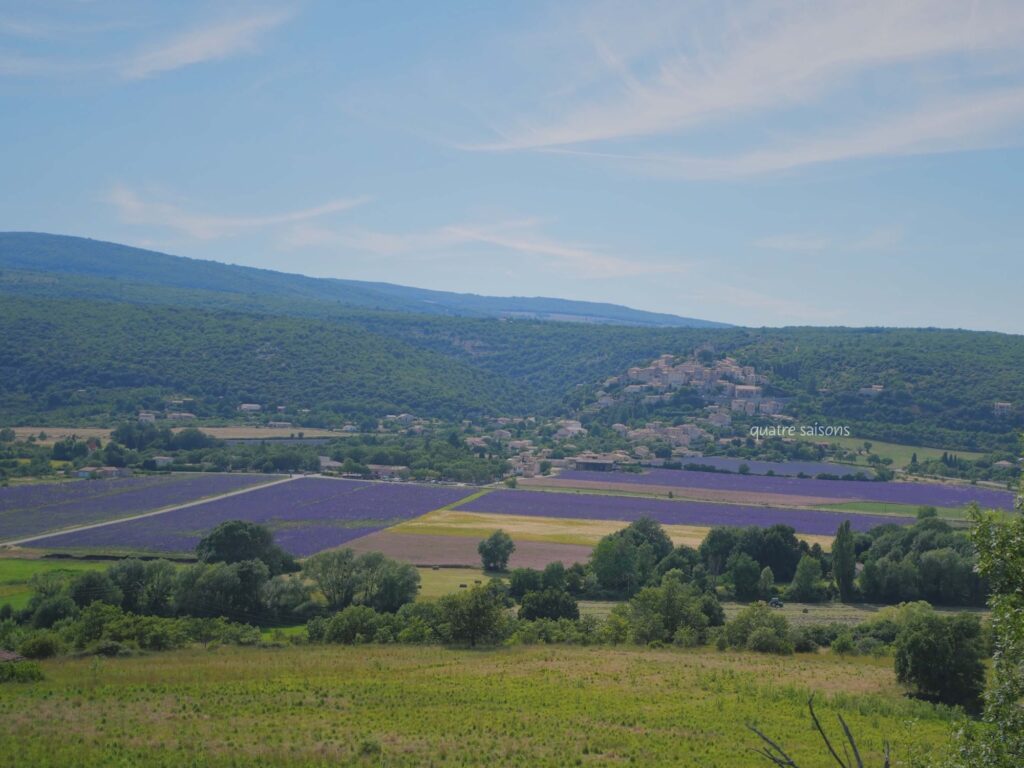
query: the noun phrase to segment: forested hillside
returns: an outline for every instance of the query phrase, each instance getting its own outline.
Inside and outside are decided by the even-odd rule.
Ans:
[[[696,346],[710,344],[717,354],[731,354],[770,376],[773,394],[791,398],[786,411],[803,420],[820,419],[852,425],[855,435],[961,449],[1015,446],[1024,408],[1024,337],[948,330],[848,329],[658,329],[529,321],[426,316],[392,312],[351,311],[340,317],[319,319],[119,303],[5,296],[0,307],[0,409],[7,424],[106,422],[145,407],[162,408],[167,396],[193,397],[198,416],[233,416],[242,401],[309,409],[304,425],[327,425],[403,411],[455,420],[486,414],[553,415],[572,413],[605,378],[663,353],[690,354]],[[994,400],[1019,404],[1013,415],[998,417],[992,412]],[[864,397],[858,389],[878,382],[886,388],[878,397]]]
[[[85,238],[28,232],[0,232],[0,285],[6,294],[125,301],[136,303],[168,303],[212,309],[231,309],[315,317],[334,316],[352,308],[398,311],[447,316],[484,317],[513,317],[657,327],[724,327],[724,324],[673,315],[643,311],[612,304],[537,297],[494,297],[429,290],[386,283],[319,278],[187,258]]]
[[[189,259],[80,238],[24,233],[0,233],[0,410],[6,423],[107,422],[145,408],[162,408],[167,396],[192,397],[199,417],[230,417],[244,401],[306,410],[303,426],[325,426],[402,411],[454,420],[486,414],[569,415],[579,408],[606,378],[665,353],[689,356],[698,345],[753,365],[771,379],[770,393],[786,401],[786,413],[802,420],[821,419],[849,425],[858,436],[960,449],[1012,447],[1024,419],[1024,336],[931,329],[656,327],[701,322],[620,307],[550,299],[501,299],[428,291],[385,284],[321,279]],[[1014,403],[1013,413],[997,417],[992,408],[996,401]],[[522,317],[567,316],[588,322],[552,322]],[[879,383],[885,389],[869,398],[857,390]]]
[[[509,408],[523,397],[515,382],[426,349],[417,348],[393,337],[371,333],[354,324],[133,305],[5,298],[0,313],[0,410],[8,421],[52,421],[103,419],[131,414],[140,408],[163,408],[166,395],[194,398],[199,416],[234,416],[240,402],[288,405],[351,418],[406,411],[454,419]]]

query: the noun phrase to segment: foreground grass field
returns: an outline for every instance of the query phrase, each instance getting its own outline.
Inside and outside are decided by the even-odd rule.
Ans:
[[[814,691],[825,726],[836,730],[835,714],[840,711],[855,730],[867,764],[878,763],[883,739],[892,740],[898,757],[940,745],[949,730],[949,712],[905,699],[894,681],[890,659],[842,658],[826,654],[783,658],[699,649],[686,651],[621,648],[528,647],[473,652],[397,646],[306,647],[194,650],[115,660],[65,660],[44,663],[45,682],[6,685],[0,698],[0,765],[152,766],[487,765],[491,766],[638,765],[725,767],[765,765],[746,726],[753,722],[780,741],[804,765],[825,764],[806,713],[806,697]]]

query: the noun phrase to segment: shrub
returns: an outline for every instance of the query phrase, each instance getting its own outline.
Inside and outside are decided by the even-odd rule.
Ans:
[[[793,643],[789,640],[788,635],[780,633],[771,626],[763,625],[753,629],[747,639],[747,649],[752,651],[787,655],[793,653],[794,649]]]
[[[770,634],[774,635],[775,639],[769,640],[764,632],[759,633],[757,640],[758,646],[784,648],[789,647],[789,623],[783,615],[777,613],[762,602],[756,602],[746,607],[733,619],[725,624],[724,638],[728,646],[741,649],[750,647],[750,638],[756,630],[765,629]]]
[[[815,641],[810,633],[805,628],[795,628],[790,634],[790,642],[793,646],[793,650],[798,653],[811,653],[817,650],[819,646]]]
[[[96,571],[86,571],[77,575],[72,581],[69,591],[70,597],[78,607],[84,607],[96,601],[101,601],[113,605],[121,605],[123,598],[122,592],[106,572]]]
[[[854,654],[856,650],[851,633],[848,631],[844,631],[837,636],[831,643],[831,647],[834,652],[840,655]]]
[[[699,646],[700,638],[699,634],[695,629],[691,627],[684,626],[677,629],[672,639],[675,646],[689,648]]]
[[[33,662],[23,661],[19,662],[0,664],[0,683],[12,682],[17,683],[36,682],[42,680],[44,676],[41,669],[38,664]]]
[[[816,645],[820,647],[826,647],[830,646],[837,636],[846,630],[845,626],[836,622],[826,624],[815,624],[802,628],[801,631]]]
[[[531,568],[516,568],[511,571],[509,581],[509,595],[516,600],[521,600],[527,592],[540,592],[543,587],[542,576],[542,572]]]
[[[87,647],[85,653],[89,655],[93,655],[109,657],[130,656],[134,653],[133,649],[121,642],[109,639],[103,639]]]
[[[48,629],[61,620],[74,616],[77,612],[77,606],[68,596],[54,596],[46,598],[39,602],[31,616],[31,626],[41,629]]]
[[[27,636],[18,647],[18,653],[29,659],[43,659],[55,656],[61,651],[62,646],[56,634],[49,631],[37,631]]]
[[[324,642],[327,626],[327,618],[318,616],[310,619],[307,623],[306,629],[308,638],[310,642]]]
[[[374,640],[381,628],[381,623],[379,614],[368,606],[350,606],[328,620],[324,636],[324,642],[347,644],[368,643]]]
[[[538,592],[529,592],[524,595],[519,613],[519,617],[526,620],[547,619],[579,619],[579,610],[576,600],[566,591],[552,588],[548,588]]]

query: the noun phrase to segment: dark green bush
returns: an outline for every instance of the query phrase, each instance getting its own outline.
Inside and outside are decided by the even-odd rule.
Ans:
[[[23,661],[19,662],[14,662],[0,663],[0,683],[12,682],[16,683],[35,682],[42,680],[44,677],[42,670],[37,663],[28,661]]]

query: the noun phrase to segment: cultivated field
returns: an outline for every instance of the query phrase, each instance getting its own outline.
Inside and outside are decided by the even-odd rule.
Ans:
[[[885,482],[826,480],[657,469],[638,473],[567,470],[552,478],[535,478],[527,485],[548,485],[552,487],[599,487],[604,490],[642,490],[649,487],[672,489],[680,495],[685,491],[709,491],[717,493],[716,500],[731,500],[726,494],[735,495],[732,500],[749,503],[756,495],[764,498],[764,503],[795,504],[799,506],[811,506],[842,501],[870,501],[894,504],[960,507],[974,501],[987,508],[1008,510],[1013,508],[1013,494],[1008,491],[960,484],[931,482]]]
[[[868,467],[867,460],[869,455],[892,459],[894,468],[902,468],[909,465],[915,452],[920,462],[927,459],[940,458],[945,451],[941,449],[893,443],[862,438],[850,437],[834,437],[827,439],[828,443],[837,443],[846,450],[857,451],[863,451],[865,440],[872,444],[871,453],[859,453],[856,459],[857,464]],[[961,451],[947,451],[969,460],[980,458],[985,454],[979,452]],[[805,438],[817,442],[814,438]]]
[[[455,502],[469,494],[465,488],[313,478],[301,478],[242,494],[218,499],[151,517],[49,537],[32,544],[49,549],[139,551],[161,553],[191,552],[204,534],[222,522],[238,518],[267,525],[274,531],[276,542],[296,556],[304,556],[337,546],[400,521]]]
[[[471,588],[479,583],[484,583],[492,577],[478,568],[436,568],[422,567],[418,569],[421,579],[419,593],[417,597],[417,601],[433,600],[465,588]]]
[[[729,504],[698,501],[621,496],[606,494],[564,493],[518,490],[497,490],[473,499],[457,507],[461,511],[528,516],[632,522],[641,516],[648,516],[666,525],[703,526],[726,525],[741,526],[754,525],[766,527],[776,524],[791,525],[797,532],[824,536],[833,535],[843,520],[849,520],[855,530],[863,531],[887,523],[910,524],[914,519],[887,516],[829,512],[808,509]]]
[[[76,526],[138,515],[258,486],[280,478],[268,475],[192,473],[186,474],[155,475],[103,480],[78,480],[69,482],[25,485],[0,489],[0,541],[33,536]]]
[[[47,427],[30,426],[26,427],[13,427],[17,440],[26,440],[32,437],[40,444],[49,445],[73,436],[83,439],[99,439],[105,441],[110,438],[111,432],[110,428],[80,427]],[[46,437],[39,437],[42,433]]]
[[[480,539],[464,536],[448,536],[395,533],[390,528],[348,542],[345,546],[357,552],[381,552],[390,557],[423,566],[479,566],[482,561],[477,548]],[[542,568],[555,560],[567,565],[587,561],[593,549],[589,546],[532,541],[516,541],[516,549],[509,561],[509,568],[525,567]]]
[[[844,658],[829,654],[776,657],[700,649],[681,651],[630,648],[520,647],[478,652],[404,646],[314,647],[197,649],[116,660],[66,659],[44,663],[45,682],[6,686],[0,701],[0,765],[7,766],[206,766],[439,765],[548,766],[625,764],[730,768],[765,765],[747,725],[754,723],[780,741],[803,766],[826,764],[806,712],[806,698],[814,691],[824,725],[836,733],[835,713],[842,713],[856,733],[867,765],[879,764],[883,740],[892,740],[897,758],[941,744],[951,726],[942,710],[906,699],[895,682],[890,659]]]
[[[499,528],[510,534],[516,542],[544,542],[594,547],[602,537],[628,526],[629,520],[584,519],[489,513],[469,512],[461,508],[435,511],[392,527],[389,532],[427,536],[460,536],[481,540]],[[662,527],[676,545],[699,546],[710,530],[710,526],[669,524]],[[830,548],[834,535],[800,535],[810,543],[819,543],[825,549]],[[424,546],[429,547],[430,543],[424,540]]]
[[[780,476],[796,476],[800,474],[811,476],[824,473],[842,476],[860,471],[869,476],[874,476],[873,470],[866,468],[859,468],[844,464],[798,460],[781,462],[775,462],[727,457],[704,457],[685,458],[680,460],[685,465],[690,463],[738,473],[744,465],[750,474],[765,475],[769,473]]]

